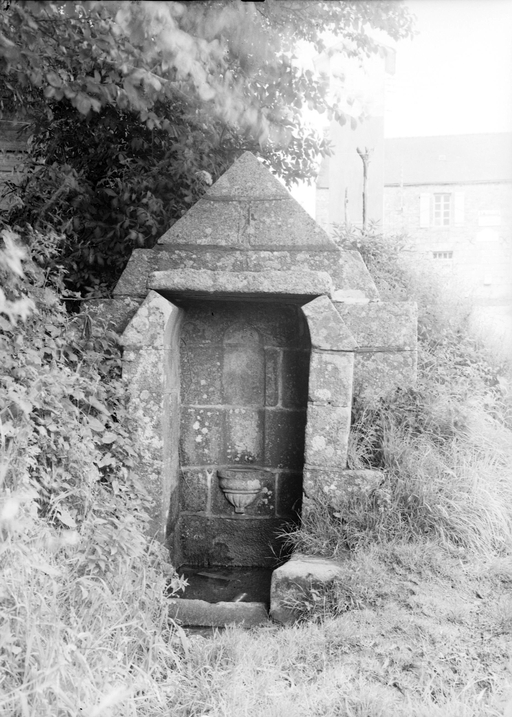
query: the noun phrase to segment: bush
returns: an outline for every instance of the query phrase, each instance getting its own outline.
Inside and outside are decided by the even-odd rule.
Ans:
[[[3,230],[0,251],[0,270],[4,289],[0,297],[1,374],[0,379],[0,569],[3,575],[0,591],[0,661],[3,678],[0,715],[75,715],[79,707],[90,709],[96,705],[125,704],[140,689],[149,693],[138,698],[143,706],[155,699],[152,681],[176,666],[177,651],[172,641],[176,631],[168,617],[165,598],[168,579],[177,590],[180,586],[162,548],[146,538],[149,500],[142,484],[130,470],[137,448],[131,436],[125,404],[125,387],[120,375],[120,349],[115,335],[98,321],[68,316],[57,292],[62,284],[61,275],[44,271],[37,263],[38,251],[47,252],[60,238],[31,234],[32,252],[21,247],[15,233]],[[73,705],[69,698],[69,686],[73,685]]]
[[[177,101],[159,110],[168,112],[174,123],[169,131],[148,128],[141,123],[137,113],[107,108],[86,118],[77,116],[62,103],[56,104],[51,112],[39,112],[33,126],[28,157],[24,167],[24,180],[18,185],[10,183],[11,209],[4,213],[7,223],[24,228],[32,226],[45,234],[57,229],[62,235],[58,256],[46,257],[50,265],[57,263],[65,266],[65,285],[88,295],[105,295],[117,281],[134,248],[153,246],[157,240],[203,193],[213,174],[223,171],[235,155],[236,149],[226,153],[226,159],[215,149],[213,137]],[[200,145],[197,136],[202,133],[203,139]]]

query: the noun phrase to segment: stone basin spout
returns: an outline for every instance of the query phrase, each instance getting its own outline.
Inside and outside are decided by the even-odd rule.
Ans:
[[[246,509],[256,498],[262,489],[263,485],[263,480],[267,472],[261,469],[251,466],[239,466],[238,465],[219,469],[217,473],[220,487],[229,503],[233,506],[235,514],[244,514]]]

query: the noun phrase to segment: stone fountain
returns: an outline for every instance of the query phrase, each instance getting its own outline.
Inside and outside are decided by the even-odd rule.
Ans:
[[[342,251],[255,156],[246,152],[160,240],[154,248],[135,250],[115,290],[115,299],[97,311],[108,309],[124,345],[123,374],[127,378],[131,410],[141,448],[135,469],[149,490],[153,501],[151,533],[168,546],[175,566],[184,563],[201,566],[276,566],[280,553],[279,531],[299,520],[303,501],[319,496],[335,501],[348,491],[363,491],[373,486],[371,472],[347,471],[347,453],[353,393],[373,401],[395,388],[413,385],[416,368],[416,315],[413,303],[381,301],[374,283],[358,252]]]

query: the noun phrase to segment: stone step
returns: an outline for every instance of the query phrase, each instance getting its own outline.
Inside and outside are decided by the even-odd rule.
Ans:
[[[326,595],[336,581],[342,578],[343,572],[342,562],[317,556],[295,553],[288,562],[273,571],[271,585],[271,602],[270,615],[273,620],[284,625],[290,625],[296,620],[300,613],[300,604],[309,601],[314,590],[317,595]]]

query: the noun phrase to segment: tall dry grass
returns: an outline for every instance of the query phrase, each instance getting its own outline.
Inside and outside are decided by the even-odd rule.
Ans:
[[[2,539],[0,546],[0,568],[2,577],[0,594],[0,715],[7,717],[64,717],[112,715],[169,715],[164,686],[169,677],[181,669],[181,630],[168,618],[165,599],[166,578],[156,550],[152,560],[150,553],[115,566],[109,576],[85,575],[78,555],[88,548],[75,536],[58,533],[37,515],[37,508],[29,496],[16,498],[17,508],[4,497],[0,511]]]
[[[479,408],[473,408],[460,412],[457,426],[432,417],[433,405],[428,409],[415,403],[414,410],[422,414],[419,427],[403,420],[403,414],[395,413],[392,402],[387,406],[362,410],[355,421],[350,440],[349,458],[351,468],[375,468],[381,471],[381,484],[370,493],[353,494],[335,504],[327,500],[307,501],[304,507],[301,529],[289,537],[297,549],[322,555],[343,556],[347,550],[385,541],[435,539],[450,547],[469,551],[481,555],[500,555],[509,553],[512,546],[512,431],[503,423]]]

